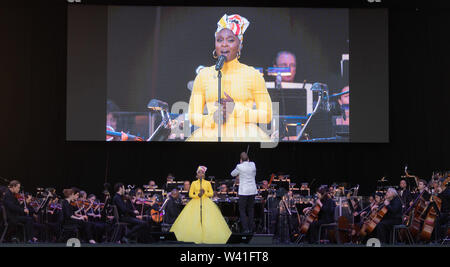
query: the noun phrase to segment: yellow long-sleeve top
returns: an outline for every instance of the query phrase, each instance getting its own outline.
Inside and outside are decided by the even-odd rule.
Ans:
[[[266,133],[255,124],[258,123],[270,123],[272,119],[272,103],[266,87],[264,79],[259,71],[251,67],[241,63],[236,59],[225,63],[222,70],[221,97],[225,98],[225,92],[234,100],[235,104],[233,111],[228,119],[222,126],[221,136],[223,141],[253,141],[258,142],[271,140]],[[199,127],[190,137],[187,141],[218,141],[218,128],[216,123],[213,118],[213,114],[218,108],[218,83],[217,72],[214,65],[201,70],[195,80],[189,104],[189,118],[192,124]],[[203,116],[204,106],[207,106],[208,114]],[[256,103],[256,109],[253,109],[253,103]]]
[[[200,188],[204,189],[204,193],[202,197],[203,198],[211,198],[214,194],[211,184],[209,181],[203,179],[201,185],[200,184],[200,180],[193,181],[190,187],[189,193],[189,197],[193,199],[199,199],[198,193],[199,194],[200,192]]]

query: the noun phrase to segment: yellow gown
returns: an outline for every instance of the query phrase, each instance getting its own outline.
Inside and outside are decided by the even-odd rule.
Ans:
[[[202,181],[202,187],[205,191],[204,195],[199,199],[198,195],[200,192],[200,180],[195,180],[190,187],[189,195],[191,199],[184,208],[172,226],[169,232],[174,232],[178,241],[187,242],[194,242],[197,244],[225,244],[231,235],[231,232],[217,205],[210,199],[214,193],[210,182],[205,180]],[[202,222],[200,219],[200,202],[202,202]]]
[[[225,98],[224,91],[234,100],[235,106],[233,111],[228,119],[222,126],[221,133],[222,141],[261,142],[271,142],[270,137],[255,123],[270,123],[272,119],[272,103],[266,87],[264,79],[261,73],[254,68],[241,63],[236,59],[225,63],[222,70],[221,97]],[[217,104],[218,100],[218,83],[217,72],[214,65],[201,70],[195,79],[189,105],[189,118],[192,124],[199,127],[186,141],[218,141],[218,127],[213,118],[213,114],[218,108]],[[206,103],[208,114],[202,115]],[[253,109],[253,103],[256,103],[256,109]]]

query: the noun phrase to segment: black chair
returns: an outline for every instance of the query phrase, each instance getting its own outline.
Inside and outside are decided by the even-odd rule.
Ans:
[[[2,204],[1,207],[1,217],[2,215],[1,222],[2,234],[0,239],[0,243],[3,243],[3,241],[6,235],[8,229],[8,225],[6,211],[5,207]]]
[[[446,236],[442,241],[441,245],[442,245],[446,244],[450,242],[450,220],[445,227],[444,225],[444,227],[446,231]]]
[[[57,222],[60,226],[59,242],[66,242],[69,238],[74,237],[78,238],[79,240],[79,230],[77,225],[71,224],[64,224],[64,219],[63,214],[61,211],[58,215],[58,222]]]
[[[402,224],[398,225],[394,225],[392,230],[391,241],[392,244],[395,245],[397,244],[398,236],[398,235],[400,231],[404,231],[406,233],[406,237],[408,241],[408,244],[412,245],[413,243],[414,245],[414,239],[409,229],[406,225]]]
[[[5,240],[9,233],[11,233],[14,228],[17,230],[17,228],[21,228],[22,229],[23,237],[23,243],[27,242],[26,241],[26,237],[25,228],[24,224],[20,223],[18,223],[10,225],[8,222],[6,208],[2,205],[1,205],[2,225],[3,230],[2,233],[0,240],[0,243],[3,243],[4,239]]]
[[[328,230],[333,229],[335,234],[335,238],[336,238],[338,244],[340,244],[340,241],[338,231],[337,223],[332,223],[328,224],[324,224],[320,225],[319,230],[318,241],[320,244],[321,240],[321,233],[323,228],[325,230],[325,234],[329,239],[328,234]],[[327,240],[325,240],[329,242],[328,238]]]
[[[335,239],[339,245],[341,243],[340,240],[339,234],[338,227],[337,223],[335,221],[334,223],[324,224],[320,225],[319,229],[318,240],[319,244],[321,241],[321,234],[323,229],[324,229],[326,233],[326,237],[329,238],[328,234],[328,230],[332,229],[334,230],[335,238]],[[336,207],[335,210],[334,218],[335,220],[336,221],[339,216],[339,207]],[[330,241],[328,240],[327,240],[328,242]]]
[[[109,206],[111,207],[113,211],[114,221],[113,232],[111,236],[110,242],[114,242],[113,243],[118,241],[121,239],[120,234],[123,228],[126,236],[128,225],[128,223],[122,222],[120,222],[120,218],[118,213],[117,206],[113,205]]]

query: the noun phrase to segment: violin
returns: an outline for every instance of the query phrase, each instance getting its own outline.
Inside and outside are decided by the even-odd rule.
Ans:
[[[49,208],[53,210],[57,209],[58,210],[62,210],[62,208],[61,204],[57,203],[51,203],[50,205],[49,203]]]
[[[15,195],[16,199],[20,202],[23,202],[25,199],[24,195],[19,193],[15,193]]]

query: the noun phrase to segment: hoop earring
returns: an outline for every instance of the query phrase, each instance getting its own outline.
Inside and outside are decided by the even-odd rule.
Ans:
[[[240,50],[239,52],[238,50],[237,56],[238,60],[240,58],[241,54]]]
[[[212,53],[213,58],[216,59],[218,58],[215,48]]]

